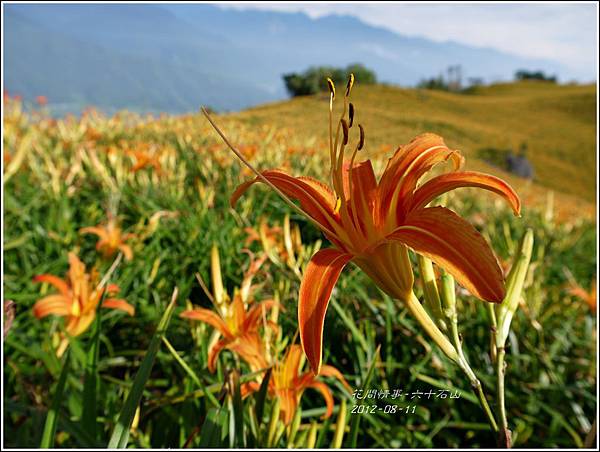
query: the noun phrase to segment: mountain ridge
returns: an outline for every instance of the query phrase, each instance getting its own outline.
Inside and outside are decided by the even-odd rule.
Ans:
[[[451,43],[438,43],[425,38],[404,36],[387,29],[370,25],[350,15],[331,15],[313,19],[303,13],[283,13],[267,11],[239,11],[206,4],[184,4],[120,5],[112,4],[80,5],[9,4],[4,6],[5,74],[5,90],[23,95],[25,100],[32,101],[39,95],[48,96],[51,106],[62,103],[82,108],[87,104],[94,104],[107,111],[124,108],[140,111],[179,113],[195,111],[202,103],[219,110],[237,110],[287,97],[281,77],[284,73],[302,71],[311,65],[345,66],[358,61],[375,70],[380,80],[396,85],[413,86],[422,78],[436,76],[450,64],[463,62],[466,76],[476,75],[492,80],[499,77],[510,78],[516,69],[527,67],[554,72],[560,71],[561,65],[552,62],[515,57],[495,50],[488,50]],[[70,80],[66,86],[59,86],[64,79]]]

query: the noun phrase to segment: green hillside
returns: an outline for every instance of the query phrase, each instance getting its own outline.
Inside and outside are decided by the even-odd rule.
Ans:
[[[383,151],[387,154],[398,145],[405,143],[417,134],[426,131],[442,135],[449,146],[459,149],[466,155],[468,168],[499,172],[477,158],[480,150],[486,148],[518,150],[523,142],[528,146],[527,155],[535,170],[534,184],[576,197],[591,203],[595,202],[596,158],[596,88],[592,85],[559,85],[536,82],[522,82],[477,88],[468,94],[457,94],[439,91],[404,89],[387,86],[356,86],[353,92],[353,102],[357,109],[357,120],[365,126],[368,156],[373,156]],[[275,124],[293,129],[296,133],[309,136],[316,134],[325,141],[327,134],[327,97],[313,96],[260,106],[241,113],[239,117],[257,124]],[[523,182],[514,177],[514,182],[518,187]]]

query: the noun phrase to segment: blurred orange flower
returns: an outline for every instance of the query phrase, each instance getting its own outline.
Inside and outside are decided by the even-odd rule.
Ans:
[[[129,233],[124,234],[114,218],[111,217],[105,225],[100,225],[93,227],[87,227],[80,229],[80,233],[85,234],[95,234],[100,238],[96,244],[96,249],[104,254],[105,257],[113,256],[117,251],[122,251],[127,260],[132,260],[133,254],[131,247],[125,243],[128,240],[135,237],[135,234]]]
[[[131,167],[131,171],[134,172],[150,167],[154,169],[157,174],[162,174],[162,167],[159,160],[159,154],[151,153],[146,150],[139,148],[141,149],[137,149],[129,151],[128,154],[134,158],[135,164]]]
[[[39,106],[45,106],[48,102],[48,100],[46,96],[41,95],[36,97],[36,101]]]
[[[120,290],[115,284],[111,284],[104,288],[97,287],[98,279],[98,273],[94,271],[88,274],[84,265],[75,254],[71,252],[68,257],[70,266],[65,280],[51,274],[44,274],[34,277],[34,282],[45,282],[55,287],[59,293],[46,296],[36,302],[32,310],[36,318],[40,319],[51,314],[59,316],[66,317],[66,332],[71,336],[77,336],[85,332],[95,318],[97,306],[105,292],[109,294],[116,294]],[[134,315],[134,307],[122,299],[112,298],[106,298],[102,303],[102,307],[122,310],[130,315]]]
[[[263,321],[263,315],[276,304],[272,299],[254,303],[250,308],[251,283],[252,279],[266,258],[253,260],[245,276],[240,289],[235,291],[232,302],[224,292],[221,278],[220,265],[217,248],[213,246],[212,257],[213,289],[214,295],[213,299],[217,312],[209,309],[199,308],[188,310],[181,313],[181,317],[206,323],[214,327],[223,338],[211,345],[208,358],[208,368],[213,373],[216,366],[216,361],[221,350],[227,349],[238,355],[248,363],[253,371],[263,369],[269,366],[269,361],[265,345],[259,331],[261,326],[273,327],[272,323]]]
[[[280,418],[287,425],[292,421],[297,409],[304,391],[309,388],[317,389],[325,399],[327,410],[323,418],[329,418],[333,412],[334,403],[331,390],[324,382],[317,380],[317,376],[310,372],[300,373],[301,368],[300,364],[303,352],[299,345],[290,345],[287,355],[282,362],[275,365],[268,386],[268,391],[271,397],[279,398],[281,405]],[[351,392],[351,389],[344,377],[334,366],[323,365],[321,369],[321,375],[336,378]],[[242,397],[246,396],[260,388],[260,383],[253,381],[242,384],[241,389]]]
[[[591,287],[589,291],[587,291],[575,282],[573,281],[568,289],[568,293],[573,296],[578,298],[587,303],[592,312],[596,313],[597,295],[597,291],[596,278],[592,282]]]

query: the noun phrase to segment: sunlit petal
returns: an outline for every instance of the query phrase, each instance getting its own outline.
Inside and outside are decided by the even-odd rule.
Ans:
[[[36,302],[33,308],[33,313],[35,317],[39,319],[51,314],[59,316],[67,316],[70,312],[70,304],[67,298],[63,295],[53,294],[45,297]]]
[[[233,335],[232,333],[224,321],[214,312],[210,310],[201,308],[185,311],[180,314],[180,317],[195,320],[201,321],[209,324],[218,330],[225,338],[232,339]]]
[[[220,352],[223,348],[229,344],[230,340],[228,339],[222,339],[213,344],[208,353],[208,368],[211,373],[214,373],[216,366],[216,361]]]
[[[285,194],[291,198],[298,200],[303,210],[320,225],[325,229],[331,231],[335,231],[336,220],[334,212],[335,204],[335,197],[332,191],[325,185],[314,179],[306,177],[302,177],[296,178],[278,170],[269,170],[261,173],[265,178]],[[230,202],[233,207],[238,200],[251,185],[262,180],[258,177],[240,185],[231,196]]]
[[[475,187],[485,189],[493,192],[504,198],[509,204],[516,215],[520,214],[521,203],[519,197],[509,184],[501,179],[491,175],[477,172],[453,172],[432,178],[415,191],[413,196],[407,200],[410,203],[406,206],[407,210],[412,210],[424,207],[438,196],[451,190],[462,187]]]
[[[460,284],[476,296],[487,301],[501,302],[505,293],[503,276],[502,271],[494,254],[482,235],[470,224],[448,209],[440,207],[433,207],[410,212],[404,224],[387,237],[399,241],[414,249],[417,252],[431,259],[454,276]]]
[[[101,307],[112,309],[116,309],[121,310],[132,316],[135,314],[135,308],[124,300],[120,299],[109,298],[104,300]]]
[[[328,418],[332,415],[334,406],[334,402],[332,393],[329,387],[324,383],[319,381],[313,380],[307,387],[315,389],[321,393],[326,403],[326,412],[323,416],[322,419]]]
[[[45,282],[50,284],[56,288],[62,295],[68,297],[70,292],[70,289],[67,283],[62,279],[56,276],[48,274],[41,274],[43,275],[38,275],[33,278],[34,282]]]
[[[321,365],[322,343],[324,320],[331,293],[342,270],[352,256],[334,249],[325,249],[317,252],[308,264],[301,283],[299,295],[298,312],[300,335],[302,345],[313,372],[318,373]]]

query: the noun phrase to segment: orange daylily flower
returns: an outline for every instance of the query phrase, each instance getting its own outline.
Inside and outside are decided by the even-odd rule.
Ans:
[[[506,182],[492,175],[461,170],[464,160],[459,151],[449,149],[441,137],[431,133],[420,134],[408,144],[397,149],[378,181],[370,159],[355,164],[357,153],[364,147],[364,129],[359,125],[359,139],[349,158],[344,157],[350,129],[353,125],[355,109],[348,101],[353,82],[351,76],[344,99],[344,108],[334,139],[332,118],[335,89],[330,80],[330,152],[332,188],[310,177],[294,177],[280,170],[256,171],[215,126],[217,130],[240,159],[256,173],[257,177],[240,185],[231,197],[231,205],[255,182],[266,183],[322,230],[334,247],[317,251],[307,267],[300,287],[298,312],[301,341],[312,368],[318,373],[321,362],[322,334],[325,315],[332,290],[342,270],[352,260],[383,290],[391,296],[404,301],[414,310],[423,309],[411,302],[414,278],[408,255],[408,248],[427,257],[445,269],[474,296],[492,302],[501,302],[505,293],[503,273],[493,252],[481,234],[469,223],[447,208],[426,206],[441,194],[460,187],[479,187],[493,192],[506,199],[516,215],[520,215],[520,201],[516,193]],[[419,185],[419,181],[437,164],[449,160],[453,162],[453,170]],[[299,200],[299,208],[289,198]],[[424,319],[425,312],[416,313]],[[452,346],[445,340],[448,351]]]
[[[133,254],[131,247],[125,243],[128,240],[135,237],[135,234],[129,233],[124,234],[114,218],[111,217],[105,225],[100,225],[93,227],[87,227],[80,229],[80,233],[85,234],[91,233],[96,235],[100,238],[96,244],[96,249],[104,254],[105,257],[113,256],[117,251],[122,251],[126,260],[132,260]]]
[[[214,246],[212,256],[214,301],[218,312],[209,309],[199,308],[184,311],[180,316],[188,319],[201,321],[214,327],[223,338],[213,344],[209,350],[208,367],[211,372],[215,371],[216,361],[221,350],[227,349],[238,355],[248,363],[253,371],[263,369],[269,366],[266,349],[259,332],[260,328],[264,323],[262,314],[275,305],[275,301],[271,299],[250,305],[250,297],[252,289],[251,282],[253,277],[259,269],[266,257],[261,258],[252,262],[246,274],[240,289],[235,291],[232,301],[230,303],[223,289],[220,272],[218,252]],[[268,321],[267,326],[274,327]]]
[[[70,266],[65,280],[53,275],[44,274],[34,277],[34,282],[46,282],[55,287],[59,293],[46,296],[36,302],[33,308],[33,313],[38,320],[51,314],[59,316],[66,317],[66,332],[71,336],[77,336],[83,333],[90,325],[95,318],[97,306],[105,292],[109,294],[115,294],[120,290],[116,284],[110,284],[104,288],[97,287],[98,279],[98,272],[86,273],[86,267],[72,251],[68,257]],[[135,312],[134,307],[122,299],[112,298],[105,298],[102,303],[102,307],[122,310],[133,316]]]
[[[36,103],[40,106],[45,106],[48,102],[48,100],[46,96],[40,95],[38,96],[36,96]]]
[[[280,399],[280,418],[287,425],[292,421],[297,409],[304,390],[311,388],[318,390],[325,400],[327,409],[324,418],[330,417],[333,412],[334,403],[331,390],[324,382],[317,380],[317,376],[311,372],[300,373],[301,368],[300,364],[303,352],[299,345],[291,345],[283,362],[275,365],[268,386],[269,396]],[[341,373],[334,366],[323,365],[321,369],[321,375],[336,378],[351,392],[351,388]],[[242,384],[241,391],[243,397],[260,389],[260,383],[252,381]]]
[[[161,164],[159,160],[159,156],[151,153],[142,148],[138,149],[135,149],[128,152],[130,156],[134,157],[136,163],[131,167],[131,172],[136,172],[143,169],[150,167],[154,169],[156,173],[160,175],[162,172],[162,168]]]
[[[300,231],[297,225],[292,226],[289,220],[289,216],[286,216],[283,223],[283,227],[277,225],[270,227],[264,217],[261,221],[258,229],[247,227],[243,230],[247,233],[246,245],[249,245],[256,241],[262,244],[264,250],[272,260],[275,257],[293,265],[295,258],[295,254],[302,246]]]

